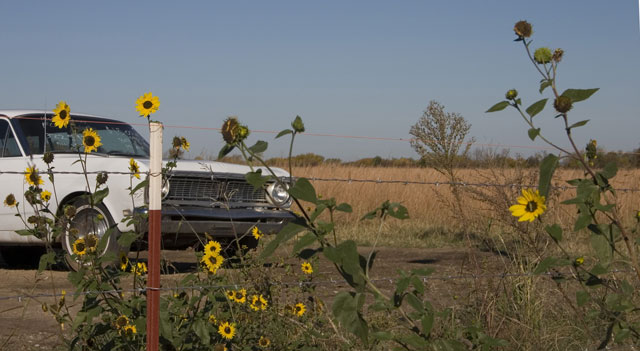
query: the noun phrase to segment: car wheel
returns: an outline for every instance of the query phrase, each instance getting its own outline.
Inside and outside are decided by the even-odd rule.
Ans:
[[[65,259],[71,269],[76,270],[80,267],[80,263],[72,257],[74,253],[73,245],[76,240],[86,238],[90,235],[96,235],[98,242],[106,235],[110,235],[107,243],[103,251],[98,253],[99,257],[109,252],[118,253],[119,249],[117,242],[120,233],[115,226],[115,222],[106,208],[102,203],[92,207],[87,200],[81,198],[74,200],[71,204],[76,207],[76,215],[70,220],[69,227],[70,229],[61,235],[61,245],[65,255]],[[107,232],[111,228],[111,232]]]

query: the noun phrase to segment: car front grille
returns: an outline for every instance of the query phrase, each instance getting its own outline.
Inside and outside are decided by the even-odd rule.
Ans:
[[[255,188],[250,184],[243,180],[237,179],[216,179],[196,177],[187,177],[175,176],[170,178],[170,189],[165,201],[173,201],[177,202],[184,201],[213,202],[236,203],[267,203],[266,195],[264,190]]]

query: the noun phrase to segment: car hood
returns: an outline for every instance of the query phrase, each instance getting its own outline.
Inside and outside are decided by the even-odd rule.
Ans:
[[[234,173],[245,174],[251,171],[250,166],[212,161],[186,160],[177,160],[177,166],[173,169],[176,171],[201,172],[228,173]],[[272,169],[277,177],[288,177],[289,173],[280,168],[272,167]],[[148,169],[149,165],[149,159],[141,159],[137,160]],[[262,169],[262,173],[267,176],[268,170],[263,167],[254,167],[254,169]],[[163,160],[163,165],[170,161],[168,160]]]

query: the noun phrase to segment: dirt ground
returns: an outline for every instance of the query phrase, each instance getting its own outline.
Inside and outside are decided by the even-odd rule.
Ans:
[[[47,271],[39,276],[35,267],[8,267],[4,263],[0,269],[0,350],[50,350],[59,344],[60,327],[50,315],[42,310],[42,303],[55,303],[56,297],[36,297],[41,294],[51,294],[55,285],[55,292],[64,289],[73,292],[73,287],[67,280],[67,270]],[[383,291],[392,288],[392,282],[385,278],[399,277],[399,268],[405,269],[435,267],[434,279],[430,285],[430,294],[444,301],[455,299],[463,285],[468,283],[466,279],[439,279],[438,277],[456,276],[467,273],[472,261],[495,262],[496,257],[490,253],[460,249],[383,248],[377,248],[378,254],[371,274]],[[198,268],[193,253],[189,251],[163,251],[164,256],[178,268],[178,274],[163,275],[161,280],[173,280]],[[334,268],[326,259],[322,258],[316,267],[317,281],[341,280]],[[329,299],[337,292],[346,289],[346,286],[329,284],[320,286],[318,294]],[[361,248],[363,254],[368,254],[371,249]],[[23,296],[34,296],[29,298]]]

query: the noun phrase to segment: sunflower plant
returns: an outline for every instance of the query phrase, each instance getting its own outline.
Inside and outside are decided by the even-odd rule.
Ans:
[[[584,176],[567,181],[575,190],[575,196],[561,203],[575,208],[577,215],[573,223],[549,223],[543,228],[556,245],[559,254],[539,259],[535,270],[537,274],[553,272],[558,290],[576,314],[576,319],[589,337],[591,343],[600,348],[608,348],[610,343],[637,345],[640,340],[640,302],[635,288],[640,282],[640,264],[638,254],[639,235],[637,219],[626,220],[625,216],[633,217],[636,213],[619,206],[617,191],[611,183],[617,172],[617,165],[612,162],[599,169],[594,167],[594,160],[597,156],[595,139],[590,139],[585,148],[580,148],[574,138],[575,130],[588,124],[589,120],[574,121],[570,117],[570,112],[576,104],[586,100],[597,92],[598,88],[561,90],[557,74],[565,51],[559,48],[552,50],[546,47],[532,48],[532,25],[526,21],[519,21],[514,25],[515,41],[522,44],[525,54],[541,79],[538,88],[541,95],[547,92],[550,96],[534,102],[525,108],[517,90],[513,89],[507,91],[505,99],[492,106],[486,112],[495,112],[510,107],[520,115],[528,128],[528,136],[532,141],[539,140],[556,149],[558,154],[549,154],[541,163],[537,189],[523,189],[522,195],[510,209],[512,215],[525,222],[542,221],[547,209],[545,200],[553,189],[551,185],[555,170],[562,158],[579,165],[584,172]],[[561,147],[558,142],[548,138],[538,125],[539,115],[551,100],[553,105],[551,114],[565,132],[569,147]],[[591,249],[584,252],[570,252],[570,240],[584,241]],[[624,271],[630,274],[612,274],[619,271]],[[569,297],[569,291],[575,291],[575,296]]]

